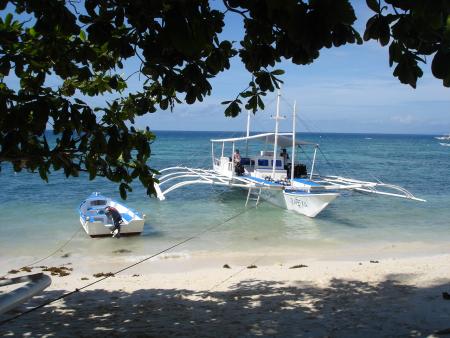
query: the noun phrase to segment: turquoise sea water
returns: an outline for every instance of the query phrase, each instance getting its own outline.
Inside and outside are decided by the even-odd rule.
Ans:
[[[411,242],[442,245],[450,240],[450,148],[441,146],[432,136],[405,135],[325,134],[302,134],[301,138],[319,143],[327,159],[319,154],[317,168],[319,172],[372,180],[376,177],[388,183],[399,184],[428,202],[422,203],[388,197],[347,194],[339,198],[314,220],[273,206],[266,202],[175,250],[190,253],[283,250],[344,250],[348,247],[364,247],[376,243],[386,244]],[[66,179],[62,173],[53,173],[48,183],[43,182],[36,173],[13,173],[10,167],[4,166],[0,174],[0,256],[43,256],[64,243],[81,227],[77,211],[78,204],[94,190],[119,200],[118,187],[104,179],[88,180],[87,176]],[[81,230],[64,250],[82,255],[108,254],[115,248],[127,248],[137,255],[151,254],[201,231],[244,210],[246,192],[201,185],[182,188],[168,195],[166,202],[148,198],[143,189],[137,184],[125,203],[147,215],[143,236],[117,239],[112,238],[92,239]],[[152,146],[151,166],[157,169],[177,165],[209,168],[211,164],[211,147],[209,139],[236,136],[240,133],[212,132],[161,132]]]

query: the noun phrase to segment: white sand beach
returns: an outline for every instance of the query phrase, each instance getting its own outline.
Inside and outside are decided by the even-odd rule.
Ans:
[[[212,337],[274,336],[287,337],[420,337],[433,335],[438,331],[450,328],[450,301],[443,298],[442,293],[450,291],[450,254],[416,255],[394,255],[373,260],[343,258],[264,254],[246,255],[237,253],[225,255],[199,254],[194,257],[181,253],[165,255],[134,267],[33,312],[0,326],[0,336],[66,336],[89,337],[93,336]],[[119,252],[113,257],[98,257],[94,260],[72,256],[51,259],[51,266],[65,266],[73,269],[69,276],[52,276],[53,283],[44,293],[23,306],[0,317],[4,320],[34,306],[95,281],[94,273],[116,271],[142,258]],[[27,257],[3,260],[2,267],[25,262]],[[32,272],[39,272],[41,268],[33,268]]]

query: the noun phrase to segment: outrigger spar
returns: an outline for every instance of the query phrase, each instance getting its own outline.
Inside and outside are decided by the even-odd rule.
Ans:
[[[419,201],[424,201],[400,186],[378,182],[363,181],[339,176],[321,175],[315,172],[315,165],[317,152],[319,145],[311,142],[296,140],[295,125],[296,116],[295,103],[292,116],[293,124],[291,133],[279,133],[279,126],[280,115],[279,106],[280,96],[278,92],[275,122],[275,132],[250,135],[249,131],[250,121],[249,115],[247,119],[247,136],[241,137],[211,140],[212,169],[191,168],[179,166],[167,168],[160,170],[159,183],[155,185],[158,198],[163,201],[169,192],[187,185],[203,184],[242,188],[248,190],[246,206],[252,196],[256,198],[256,205],[261,198],[281,207],[313,218],[323,210],[344,191],[354,191],[402,198]],[[308,173],[306,166],[297,161],[296,149],[306,147],[313,147],[313,159]],[[248,155],[248,143],[252,141],[259,141],[265,145],[259,154]],[[246,148],[245,157],[241,157],[239,161],[234,161],[233,156],[238,142],[246,142]],[[232,152],[230,157],[225,155],[225,144],[231,144]],[[291,148],[290,159],[287,153],[279,154],[279,149]],[[216,144],[221,144],[220,156],[216,156],[215,149]],[[273,145],[273,150],[266,151],[268,145]]]

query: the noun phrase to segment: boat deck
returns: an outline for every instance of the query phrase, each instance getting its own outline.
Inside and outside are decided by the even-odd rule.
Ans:
[[[271,186],[275,186],[282,187],[286,185],[278,182],[271,181],[256,177],[252,176],[240,176],[243,180],[247,180],[248,181],[257,184],[255,185]]]

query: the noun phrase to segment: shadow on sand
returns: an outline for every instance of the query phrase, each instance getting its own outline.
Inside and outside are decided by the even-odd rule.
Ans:
[[[449,288],[447,283],[427,288],[418,288],[407,285],[408,275],[390,275],[384,282],[373,284],[357,281],[333,279],[327,288],[319,288],[301,281],[288,285],[278,282],[255,280],[247,280],[234,285],[228,291],[197,292],[181,289],[141,289],[131,293],[116,291],[110,292],[99,289],[80,292],[59,302],[40,309],[0,327],[0,335],[54,336],[66,336],[89,337],[93,336],[210,337],[275,336],[284,337],[422,337],[450,327],[450,301],[442,299],[441,293]],[[51,291],[26,306],[38,305],[44,301],[61,295],[64,291]],[[15,313],[8,313],[0,319],[11,317]]]

